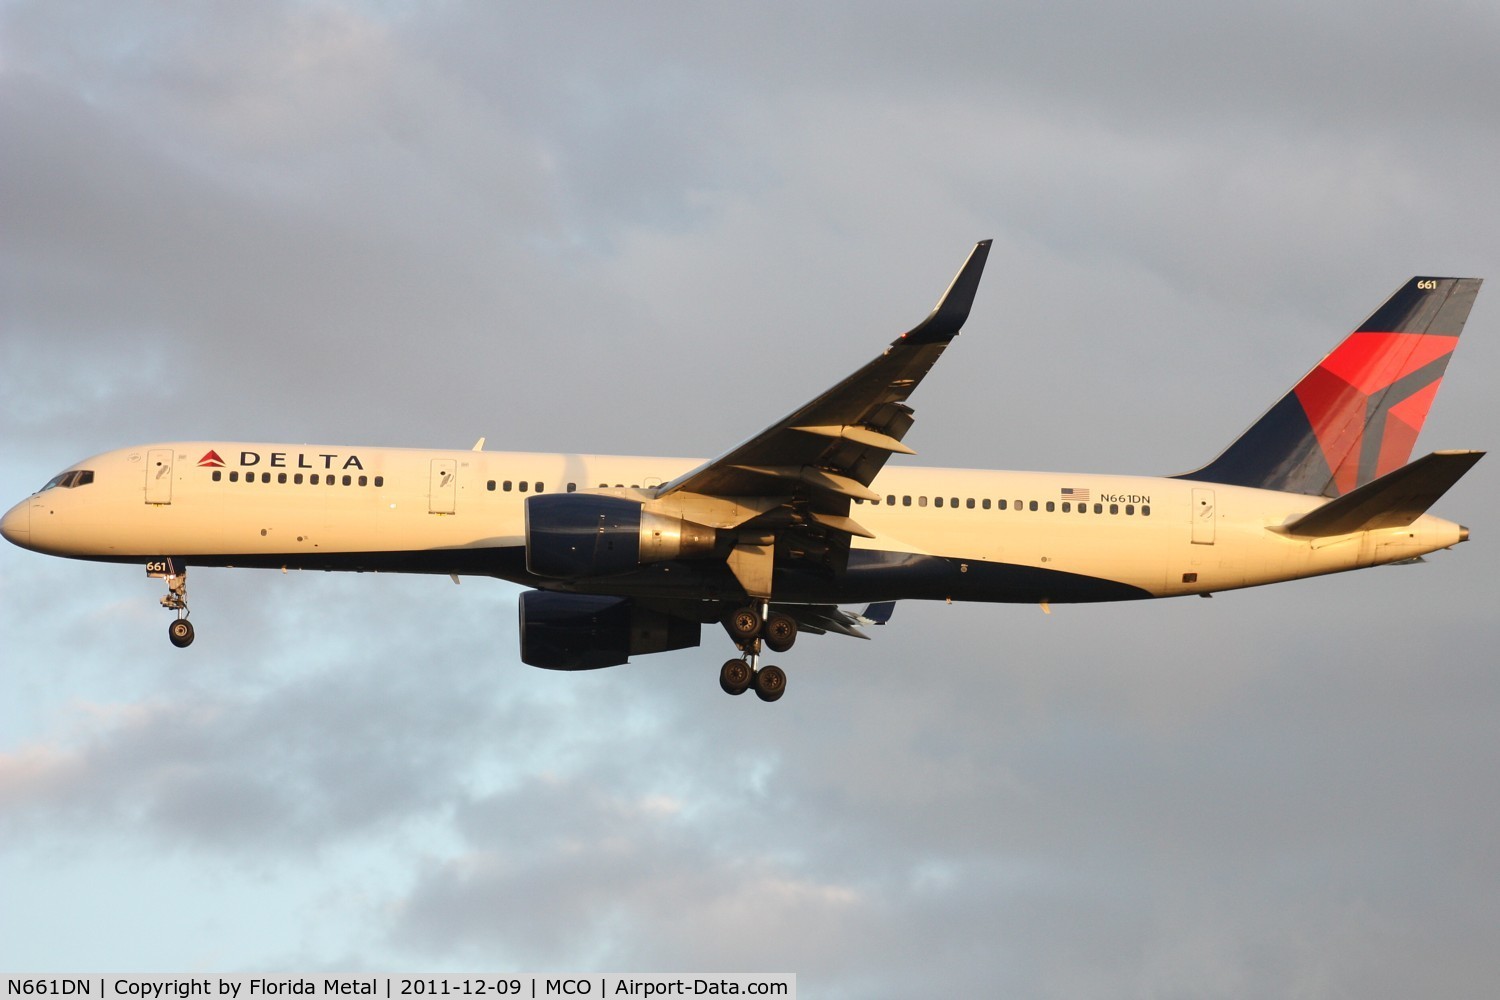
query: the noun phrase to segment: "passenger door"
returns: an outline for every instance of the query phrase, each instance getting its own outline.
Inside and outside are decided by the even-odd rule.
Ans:
[[[1192,543],[1210,545],[1215,543],[1215,523],[1217,518],[1214,491],[1206,488],[1192,488]]]

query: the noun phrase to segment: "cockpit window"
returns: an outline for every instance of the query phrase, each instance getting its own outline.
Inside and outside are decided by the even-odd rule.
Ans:
[[[94,472],[90,470],[69,470],[54,477],[38,492],[43,492],[56,488],[74,488],[94,483]]]

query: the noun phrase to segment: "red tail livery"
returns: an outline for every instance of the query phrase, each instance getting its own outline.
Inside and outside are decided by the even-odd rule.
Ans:
[[[1406,465],[1481,284],[1480,278],[1412,278],[1210,465],[1178,478],[1332,497],[1344,494]]]

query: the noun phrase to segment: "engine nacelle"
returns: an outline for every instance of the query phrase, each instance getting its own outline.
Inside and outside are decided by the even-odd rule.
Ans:
[[[622,498],[587,494],[543,494],[526,499],[526,554],[528,571],[539,576],[571,579],[628,572],[648,563],[673,559],[703,557],[715,553],[719,530],[689,521],[678,516],[647,511],[641,502]]]
[[[622,664],[631,656],[697,646],[701,635],[701,624],[637,606],[630,598],[532,591],[523,592],[519,600],[521,658],[526,664],[552,670],[590,670]]]

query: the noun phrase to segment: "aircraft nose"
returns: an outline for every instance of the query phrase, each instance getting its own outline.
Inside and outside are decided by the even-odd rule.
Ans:
[[[0,521],[0,536],[21,547],[30,547],[30,499],[13,506]]]

